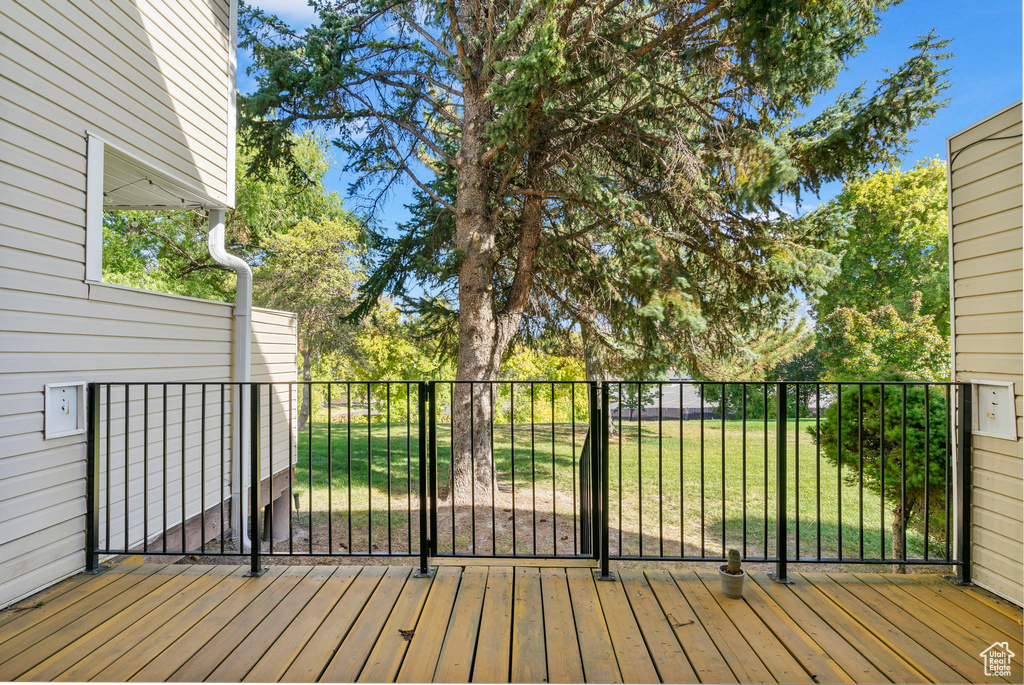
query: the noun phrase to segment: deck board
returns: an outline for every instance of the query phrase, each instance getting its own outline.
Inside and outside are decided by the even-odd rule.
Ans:
[[[986,677],[978,653],[991,643],[1006,641],[1019,656],[1021,612],[977,589],[958,587],[937,576],[824,573],[791,573],[792,585],[778,585],[762,572],[750,573],[742,600],[721,597],[714,572],[625,568],[611,581],[597,580],[593,569],[566,564],[518,566],[509,561],[503,565],[441,565],[432,577],[418,578],[407,566],[273,566],[261,577],[247,578],[243,566],[121,565],[95,576],[79,576],[22,603],[28,610],[0,617],[0,679],[69,681],[184,680],[237,681],[634,682],[1021,682],[1020,657],[1015,657],[1010,678]]]

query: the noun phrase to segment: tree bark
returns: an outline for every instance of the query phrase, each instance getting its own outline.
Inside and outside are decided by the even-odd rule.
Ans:
[[[892,509],[891,531],[892,541],[893,558],[902,558],[905,553],[903,538],[908,527],[913,513],[913,507],[909,504],[904,512],[901,502]],[[907,564],[893,564],[893,573],[903,574],[907,573]]]
[[[604,356],[595,335],[587,326],[581,326],[586,380],[600,383],[606,380],[604,365]],[[615,424],[610,413],[607,418],[609,436],[613,437],[617,435]]]
[[[299,409],[298,418],[298,431],[300,432],[304,430],[311,413],[311,387],[306,385],[303,389],[302,401]],[[311,372],[312,354],[307,346],[307,351],[302,354],[302,377],[303,381],[311,381]]]
[[[491,392],[480,392],[482,386],[470,385],[470,381],[496,380],[502,352],[497,345],[497,324],[494,305],[493,276],[496,231],[488,205],[490,181],[484,161],[484,128],[490,108],[480,87],[472,82],[466,84],[462,143],[457,160],[459,186],[456,201],[456,247],[463,254],[459,271],[459,346],[457,358],[456,379],[452,395],[453,428],[452,443],[452,493],[441,492],[458,500],[470,500],[475,489],[488,498],[494,479],[493,460],[490,452],[491,436]]]

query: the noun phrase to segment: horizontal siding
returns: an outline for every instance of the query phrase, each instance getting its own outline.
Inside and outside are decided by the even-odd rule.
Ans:
[[[1024,372],[1022,310],[1022,242],[1024,219],[1021,204],[1022,180],[1022,139],[980,140],[1013,136],[1022,132],[1020,103],[950,139],[950,152],[956,157],[950,172],[951,230],[952,238],[955,366],[957,381],[993,380],[1014,383],[1018,437],[1016,441],[980,436],[973,438],[971,535],[974,581],[1019,604],[1024,604],[1024,545],[1021,534],[1024,517],[1024,451],[1022,447]]]
[[[56,129],[53,143],[67,145],[69,136],[83,139],[87,130],[98,133],[156,167],[197,186],[219,201],[227,200],[229,168],[228,131],[230,116],[228,58],[230,36],[225,21],[229,1],[160,0],[142,4],[129,0],[83,0],[74,4],[52,0],[11,0],[0,13],[0,35],[5,43],[0,60],[0,70],[11,83],[11,88],[0,87],[1,111],[10,107],[17,124],[29,132]],[[56,155],[49,166],[62,164],[64,155]],[[29,157],[19,163],[40,165]],[[219,13],[211,4],[223,5]]]

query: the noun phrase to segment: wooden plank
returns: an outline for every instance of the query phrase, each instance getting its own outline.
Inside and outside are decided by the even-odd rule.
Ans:
[[[53,617],[53,621],[44,621],[31,629],[20,634],[2,646],[3,652],[10,657],[0,665],[0,680],[13,680],[37,664],[45,658],[86,633],[99,622],[106,620],[163,583],[168,576],[180,572],[183,567],[140,567],[136,573],[126,574],[121,578]],[[69,622],[64,622],[68,617],[75,617]],[[157,573],[169,568],[165,573]]]
[[[364,567],[342,597],[304,645],[300,645],[301,649],[290,665],[283,666],[284,672],[280,677],[280,681],[295,682],[310,682],[318,680],[323,670],[356,621],[367,602],[377,588],[389,567]],[[268,664],[268,674],[272,672]],[[275,678],[266,678],[269,682]]]
[[[489,573],[487,567],[471,567],[464,569],[449,622],[444,633],[444,641],[431,679],[435,682],[469,682],[472,673],[478,635],[480,630],[481,614]]]
[[[663,569],[645,571],[647,580],[679,642],[683,648],[700,682],[737,683],[736,678],[714,642],[696,616],[669,573]]]
[[[692,609],[698,620],[705,628],[738,680],[745,683],[762,682],[776,682],[770,672],[720,607],[694,573],[671,573],[678,588]]]
[[[790,653],[785,645],[781,643],[774,633],[744,601],[730,599],[723,596],[719,590],[720,582],[717,574],[702,571],[696,573],[697,577],[704,585],[709,594],[718,604],[734,625],[742,627],[742,635],[774,677],[779,682],[790,682],[809,683],[813,682],[811,675]]]
[[[226,597],[222,588],[231,574],[242,575],[238,567],[223,565],[214,565],[210,571],[182,590],[146,617],[98,649],[87,655],[80,655],[79,661],[53,679],[68,681],[86,681],[110,670],[117,661],[131,652],[134,656],[127,660],[133,670],[107,680],[125,680],[137,670],[146,664],[150,657],[138,647],[148,638],[157,634],[161,648],[178,637],[173,631],[173,623],[193,624],[185,617],[192,617],[204,606],[215,606],[210,596],[219,593]]]
[[[816,682],[833,682],[850,683],[855,682],[824,649],[812,639],[760,586],[753,582],[748,582],[744,590],[744,600],[747,604],[785,645],[788,651],[797,659]]]
[[[411,641],[405,637],[409,631],[415,631],[428,596],[435,581],[435,577],[418,577],[413,575],[406,583],[366,662],[358,677],[358,682],[393,682],[400,669]],[[447,600],[449,611],[454,594],[454,586]]]
[[[816,586],[835,603],[891,647],[904,659],[934,682],[961,682],[972,680],[977,666],[977,659],[970,659],[960,650],[896,605],[886,601],[858,581],[844,575],[837,575],[836,580],[823,573],[801,573],[802,577]],[[957,660],[960,668],[953,668],[950,664]]]
[[[644,639],[620,582],[616,581],[596,581],[596,585],[601,607],[615,652],[622,681],[626,683],[649,683],[658,681],[658,673],[644,642]]]
[[[259,659],[242,680],[249,682],[276,682],[281,677],[326,618],[352,585],[361,569],[353,566],[340,566],[335,568],[334,574],[325,581],[313,597],[273,644]]]
[[[47,605],[53,603],[61,596],[72,590],[78,590],[83,597],[87,592],[84,586],[91,581],[99,579],[101,576],[82,573],[78,573],[55,584],[21,601],[0,610],[0,627],[19,619],[25,618]]]
[[[982,602],[973,595],[964,592],[963,588],[958,587],[938,576],[928,575],[914,575],[913,577],[919,584],[958,606],[1009,637],[1019,640],[1022,633],[1022,623],[1020,610],[1015,619],[998,610],[988,603]]]
[[[881,671],[856,649],[852,649],[845,639],[826,621],[805,604],[785,586],[776,583],[762,572],[748,573],[748,581],[754,582],[822,648],[855,682],[878,683],[888,680]]]
[[[231,594],[182,632],[177,639],[169,643],[155,644],[148,639],[147,651],[151,650],[152,658],[144,667],[139,668],[127,679],[152,682],[167,680],[183,663],[196,653],[228,623],[264,592],[272,588],[286,568],[281,566],[271,568],[261,577],[241,577],[241,583],[230,586]],[[122,668],[130,668],[132,664],[124,664]]]
[[[66,593],[42,606],[20,614],[0,627],[0,647],[6,655],[12,653],[16,646],[6,644],[9,640],[44,622],[48,622],[52,630],[71,621],[87,612],[95,603],[85,607],[84,611],[74,610],[57,620],[56,616],[67,609],[101,591],[112,582],[117,581],[121,584],[139,582],[141,576],[126,580],[124,576],[139,571],[138,567],[115,567],[97,575],[87,576],[89,580],[78,586],[78,592]],[[107,597],[115,595],[118,589],[107,592]],[[37,630],[40,634],[46,631],[41,625]]]
[[[439,567],[448,566],[458,566],[466,568],[485,566],[548,568],[596,568],[598,564],[597,560],[582,558],[480,558],[456,557],[436,557],[431,560],[432,565]]]
[[[543,608],[545,647],[547,658],[547,683],[579,683],[584,681],[584,673],[575,620],[565,569],[541,568],[540,573]],[[582,621],[592,617],[581,617]]]
[[[126,630],[134,630],[134,625],[139,622],[149,623],[153,621],[152,614],[173,597],[186,590],[199,578],[209,571],[211,566],[183,566],[185,570],[177,573],[164,582],[150,590],[137,601],[98,625],[61,649],[52,653],[44,660],[20,676],[24,680],[50,681],[77,663],[83,656],[90,655],[106,647],[109,642]]]
[[[225,623],[215,636],[205,641],[201,648],[186,660],[180,661],[181,665],[166,679],[178,682],[197,682],[206,680],[224,659],[258,628],[260,622],[276,608],[310,571],[310,567],[296,566],[288,566],[273,583],[238,614]]]
[[[511,645],[512,639],[511,635],[513,608],[514,569],[510,567],[491,567],[488,571],[487,581],[476,646],[476,654],[473,664],[472,682],[497,683],[509,683]]]
[[[250,632],[237,647],[228,654],[206,679],[217,682],[237,682],[243,680],[254,665],[271,647],[333,573],[337,567],[327,566],[316,566],[298,580],[294,587],[287,595],[258,625],[250,626]]]
[[[576,635],[582,660],[584,680],[589,683],[621,683],[622,679],[618,667],[613,644],[600,605],[593,572],[588,569],[569,568],[566,572],[574,615],[580,618],[576,622]]]
[[[997,641],[1008,640],[1010,648],[1016,655],[1010,660],[1020,666],[1023,658],[1021,654],[1024,650],[1019,636],[1008,637],[976,617],[908,577],[894,574],[877,574],[876,578],[865,580],[870,574],[857,574],[858,579],[873,583],[874,588],[879,589],[879,579],[902,591],[903,595],[912,597],[933,613],[942,617],[947,624],[951,624],[959,634],[971,635],[985,644],[982,649]]]
[[[319,678],[328,682],[353,682],[362,670],[373,647],[377,641],[411,574],[412,569],[408,567],[389,567],[384,576],[345,638]]]
[[[515,569],[510,682],[538,683],[547,681],[546,654],[544,631],[543,604],[539,572],[536,568],[521,567]]]
[[[698,679],[687,658],[653,591],[641,571],[635,570],[621,570],[619,576],[625,595],[631,607],[661,681],[695,683]]]
[[[395,682],[430,682],[433,678],[444,641],[447,627],[450,622],[463,570],[458,567],[443,567],[436,570],[435,577],[420,618],[416,626]],[[461,635],[462,642],[468,642],[466,632]],[[476,630],[470,634],[475,638]]]
[[[1016,621],[1021,621],[1022,608],[991,593],[984,589],[976,587],[964,587],[964,592],[979,601],[985,604]]]
[[[838,632],[849,645],[871,661],[891,682],[908,683],[927,682],[927,678],[905,661],[885,643],[877,638],[869,631],[834,604],[826,595],[804,579],[798,576],[793,584],[786,586],[786,590],[797,596]]]

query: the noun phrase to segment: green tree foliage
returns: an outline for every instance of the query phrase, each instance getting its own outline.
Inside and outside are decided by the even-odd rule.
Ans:
[[[950,448],[946,413],[949,409],[942,388],[906,385],[906,416],[903,415],[903,387],[870,384],[862,386],[842,386],[842,396],[825,410],[818,433],[815,425],[807,428],[819,443],[827,460],[842,467],[845,480],[850,484],[859,484],[862,476],[866,493],[873,494],[874,500],[865,495],[866,506],[882,497],[891,511],[887,553],[892,552],[892,558],[902,557],[904,534],[910,524],[923,529],[926,497],[931,518],[929,538],[945,530],[946,487],[954,475],[948,471],[947,452]],[[904,470],[906,474],[906,490],[902,489]],[[842,424],[838,421],[841,406]],[[884,391],[884,420],[882,411]]]
[[[862,86],[840,96],[807,121],[801,118],[815,97],[831,89],[847,61],[863,50],[890,2],[767,0],[632,3],[438,0],[343,0],[316,3],[320,20],[298,34],[275,18],[250,7],[241,13],[242,45],[251,51],[257,88],[241,105],[244,134],[257,148],[256,171],[290,156],[294,129],[321,125],[350,157],[349,169],[359,175],[354,192],[376,188],[374,207],[403,179],[415,184],[419,199],[404,236],[380,242],[382,260],[363,292],[368,309],[386,292],[402,296],[411,276],[438,287],[420,308],[456,338],[456,377],[492,380],[527,314],[549,305],[566,322],[588,320],[573,308],[587,306],[619,345],[633,345],[636,358],[688,351],[691,335],[704,334],[708,345],[725,351],[739,333],[775,324],[792,288],[810,289],[833,272],[818,225],[784,214],[779,201],[899,158],[911,130],[941,107],[943,41],[929,35],[912,46],[913,54],[872,89]],[[469,444],[455,444],[456,486],[469,471]],[[476,454],[489,454],[489,429],[479,425]],[[469,419],[469,395],[456,402],[457,423]],[[482,467],[476,474],[485,485],[494,475]],[[475,415],[488,416],[490,407],[480,404]]]
[[[924,160],[908,171],[884,170],[846,184],[842,193],[826,206],[830,222],[841,215],[847,224],[841,240],[834,249],[842,252],[839,276],[812,301],[820,335],[819,349],[826,376],[833,379],[861,378],[866,373],[898,372],[922,379],[948,379],[949,304],[946,168],[942,160]]]
[[[949,380],[950,338],[939,333],[933,317],[921,313],[921,293],[912,293],[906,315],[901,315],[896,306],[888,304],[863,313],[854,307],[837,309],[827,319],[827,328],[821,335],[824,356],[829,367],[829,375],[834,378],[861,379],[886,374],[902,374],[909,378],[931,381]]]

